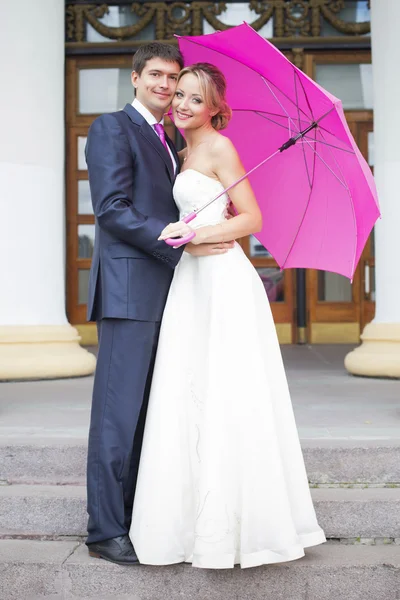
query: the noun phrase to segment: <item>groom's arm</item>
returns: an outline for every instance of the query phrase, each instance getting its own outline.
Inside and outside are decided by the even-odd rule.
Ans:
[[[235,243],[233,240],[229,242],[209,243],[200,244],[196,245],[191,243],[187,244],[185,248],[185,251],[193,256],[210,256],[215,255],[224,254],[234,247]]]
[[[86,160],[88,168],[91,195],[94,213],[97,218],[100,227],[108,231],[118,239],[129,244],[137,247],[173,268],[177,265],[184,248],[173,249],[163,242],[156,240],[167,224],[162,220],[144,215],[133,206],[132,192],[134,184],[134,161],[128,140],[116,119],[111,115],[103,115],[95,120],[89,131],[86,149]]]

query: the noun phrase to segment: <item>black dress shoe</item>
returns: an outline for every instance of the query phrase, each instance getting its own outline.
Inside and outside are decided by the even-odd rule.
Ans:
[[[139,562],[130,539],[128,535],[125,535],[99,542],[87,544],[90,557],[101,558],[114,563],[122,565],[128,565],[139,564]]]

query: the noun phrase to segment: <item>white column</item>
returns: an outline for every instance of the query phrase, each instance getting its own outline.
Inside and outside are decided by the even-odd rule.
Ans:
[[[79,346],[78,332],[68,324],[65,313],[65,244],[64,150],[64,0],[2,0],[2,32],[0,37],[1,85],[0,116],[0,350],[0,379],[42,378],[81,375],[93,372],[95,362],[93,356]]]
[[[371,0],[372,56],[374,95],[374,118],[375,174],[382,215],[375,228],[376,315],[373,321],[363,330],[361,346],[346,357],[345,366],[352,373],[362,375],[400,377],[400,176],[400,120],[399,116],[400,96],[400,71],[398,63],[398,55],[400,47],[399,31],[400,19],[400,0]]]

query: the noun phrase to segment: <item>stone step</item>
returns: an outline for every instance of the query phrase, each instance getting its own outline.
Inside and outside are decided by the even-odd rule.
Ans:
[[[347,483],[390,484],[400,484],[400,440],[395,442],[334,440],[302,440],[302,446],[309,479],[312,484]],[[86,466],[86,444],[81,441],[59,444],[54,441],[48,441],[42,445],[25,443],[0,445],[0,481],[16,482],[61,484],[68,483],[79,483],[84,481]]]
[[[302,440],[303,454],[310,483],[314,484],[345,483],[388,484],[400,484],[400,441],[385,442],[377,440]]]
[[[87,518],[86,511],[86,492],[84,486],[68,485],[64,486],[32,485],[0,485],[0,536],[85,536]],[[348,538],[400,538],[400,489],[383,488],[357,489],[312,489],[312,495],[320,524],[328,537],[337,539]]]
[[[0,597],[5,600],[218,600],[395,600],[400,598],[400,546],[343,546],[339,544],[327,544],[307,550],[304,558],[293,562],[248,569],[219,570],[213,571],[193,568],[184,564],[162,567],[137,566],[123,567],[89,557],[85,545],[72,542],[57,542],[25,540],[0,540]]]

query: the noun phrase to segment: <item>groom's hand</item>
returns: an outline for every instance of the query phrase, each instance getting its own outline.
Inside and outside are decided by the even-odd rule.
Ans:
[[[187,252],[193,256],[209,256],[213,255],[224,254],[234,247],[235,241],[229,241],[231,242],[209,243],[205,243],[197,245],[189,243],[185,246],[185,252]]]

